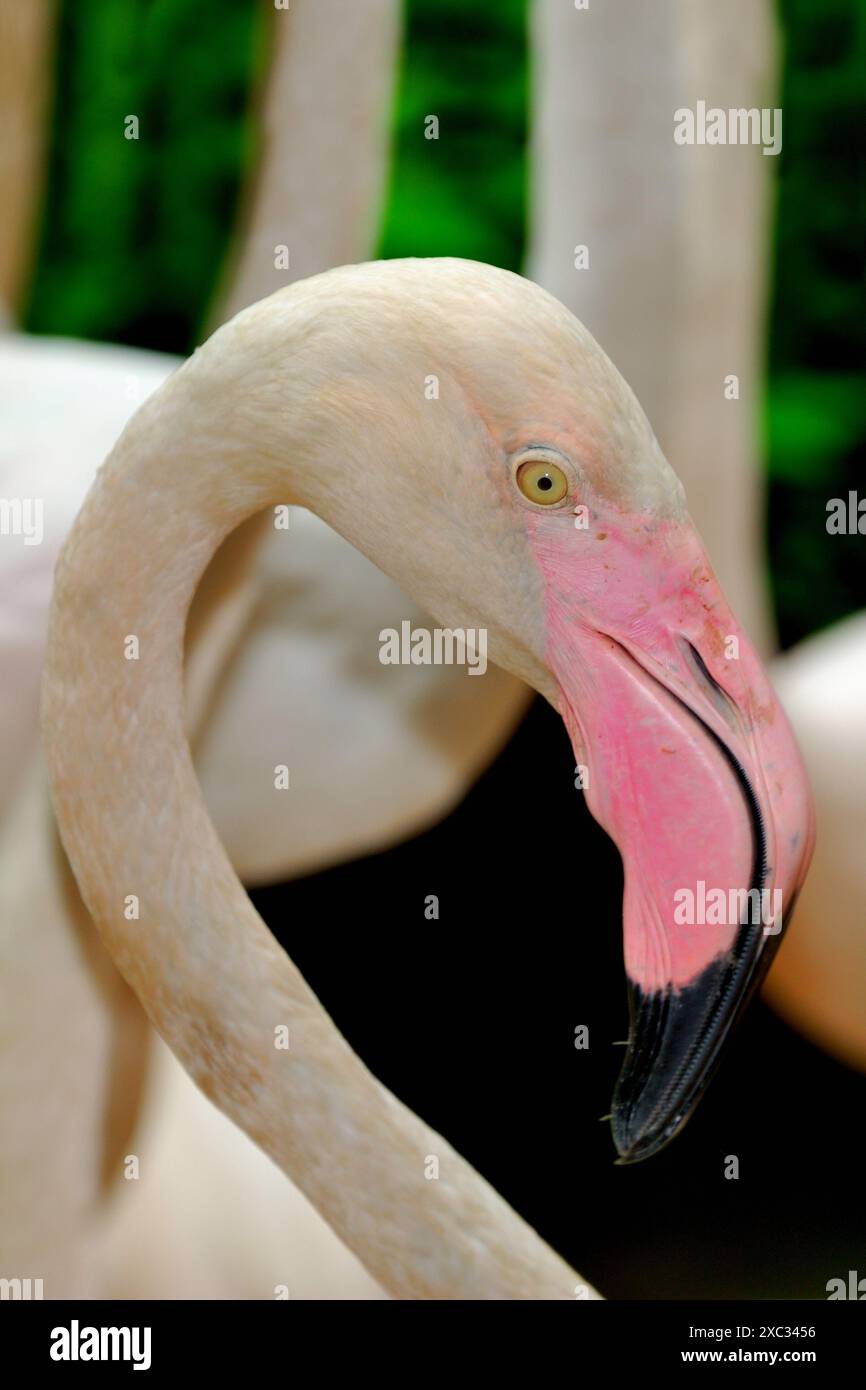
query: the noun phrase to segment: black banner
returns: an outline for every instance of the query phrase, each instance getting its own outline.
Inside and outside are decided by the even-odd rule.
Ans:
[[[362,1315],[328,1305],[289,1301],[285,1307],[261,1303],[177,1302],[10,1303],[2,1309],[3,1344],[7,1363],[17,1364],[24,1375],[36,1370],[59,1378],[106,1369],[157,1376],[193,1373],[238,1375],[270,1366],[291,1375],[297,1358],[312,1351],[329,1359],[334,1347],[334,1318],[347,1317],[352,1356],[362,1356],[366,1341],[378,1359],[390,1360],[403,1330],[418,1338],[418,1324],[404,1324],[402,1314],[379,1303]],[[607,1364],[613,1370],[667,1371],[678,1366],[722,1365],[807,1366],[823,1375],[858,1361],[863,1333],[862,1312],[839,1304],[847,1299],[827,1302],[707,1303],[663,1302],[580,1302],[580,1307],[544,1315],[544,1361],[554,1352],[553,1336],[564,1332],[575,1372],[588,1365]],[[424,1364],[432,1365],[433,1345],[450,1359],[455,1349],[443,1336],[451,1328],[462,1346],[467,1336],[482,1340],[485,1357],[521,1347],[521,1329],[511,1313],[506,1324],[488,1323],[483,1312],[479,1322],[436,1325],[437,1342],[424,1344]],[[538,1349],[538,1325],[530,1320],[524,1325],[527,1347]]]

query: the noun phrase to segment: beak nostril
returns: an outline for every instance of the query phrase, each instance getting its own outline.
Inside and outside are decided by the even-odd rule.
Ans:
[[[711,702],[717,711],[732,728],[737,729],[739,725],[736,708],[727,694],[711,673],[699,651],[687,637],[680,637],[680,647],[687,664],[705,690]]]
[[[681,648],[693,669],[699,676],[712,690],[723,693],[718,683],[710,673],[703,658],[698,650],[688,638],[682,637],[680,641]]]

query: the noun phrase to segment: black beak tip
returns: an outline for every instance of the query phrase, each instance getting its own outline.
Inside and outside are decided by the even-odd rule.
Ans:
[[[631,981],[632,1016],[629,1043],[613,1097],[611,1124],[618,1165],[632,1165],[658,1154],[681,1131],[707,1087],[719,1061],[724,1043],[763,970],[756,969],[762,938],[754,928],[741,928],[736,949],[712,961],[691,984],[675,989],[644,992]]]
[[[612,1137],[618,1156],[615,1161],[615,1166],[631,1166],[654,1156],[667,1146],[685,1124],[688,1115],[676,1115],[661,1125],[643,1122],[640,1114],[616,1109],[611,1118]]]

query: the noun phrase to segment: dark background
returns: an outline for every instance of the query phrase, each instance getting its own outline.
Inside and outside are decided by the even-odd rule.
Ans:
[[[462,1152],[581,1273],[611,1298],[826,1298],[826,1280],[866,1266],[862,1139],[866,1078],[839,1065],[787,1027],[760,1001],[751,1007],[705,1100],[681,1136],[659,1156],[641,1165],[617,1168],[608,1126],[598,1119],[607,1114],[628,1023],[621,945],[622,876],[619,855],[573,788],[571,749],[558,715],[539,699],[507,750],[457,811],[435,830],[385,854],[250,896],[360,1055],[380,1079]],[[440,921],[424,920],[424,897],[431,892],[440,897]],[[739,1181],[723,1178],[726,1155],[740,1157]],[[574,1028],[589,1026],[589,1050],[574,1049]]]
[[[389,853],[252,895],[259,909],[371,1069],[473,1162],[534,1226],[610,1297],[824,1298],[827,1279],[866,1269],[861,1132],[866,1080],[819,1053],[758,1003],[752,1008],[713,1087],[685,1133],[662,1155],[638,1167],[615,1168],[606,1114],[628,1024],[620,939],[622,878],[618,855],[572,788],[572,754],[558,717],[538,701],[509,747],[457,811],[435,830]],[[26,328],[185,352],[199,339],[220,269],[243,175],[256,150],[248,98],[266,63],[263,11],[249,0],[64,0],[49,177]],[[779,630],[785,647],[865,603],[862,538],[829,536],[814,518],[864,480],[862,129],[866,15],[864,0],[783,0],[785,146],[779,159],[766,425],[770,562]],[[525,37],[527,0],[407,0],[405,41],[394,121],[395,157],[379,249],[382,256],[458,254],[520,269],[524,249],[527,107],[531,78]],[[106,113],[135,110],[161,133],[149,146],[118,141]],[[453,136],[433,147],[418,134],[430,109],[448,121]],[[440,898],[440,921],[424,920],[424,899],[433,892]],[[590,1027],[589,1051],[572,1046],[577,1024]],[[738,1182],[723,1177],[728,1153],[741,1159]]]

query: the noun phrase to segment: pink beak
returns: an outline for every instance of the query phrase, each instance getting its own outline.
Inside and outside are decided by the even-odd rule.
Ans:
[[[623,515],[606,531],[553,529],[533,513],[529,530],[545,581],[550,665],[559,683],[562,711],[579,764],[588,767],[587,800],[594,815],[615,841],[624,859],[624,957],[630,989],[631,1021],[628,1048],[613,1100],[612,1130],[620,1162],[635,1162],[659,1151],[682,1127],[706,1088],[732,1027],[772,962],[809,864],[814,842],[814,814],[806,775],[793,734],[758,658],[733,617],[691,525]]]

